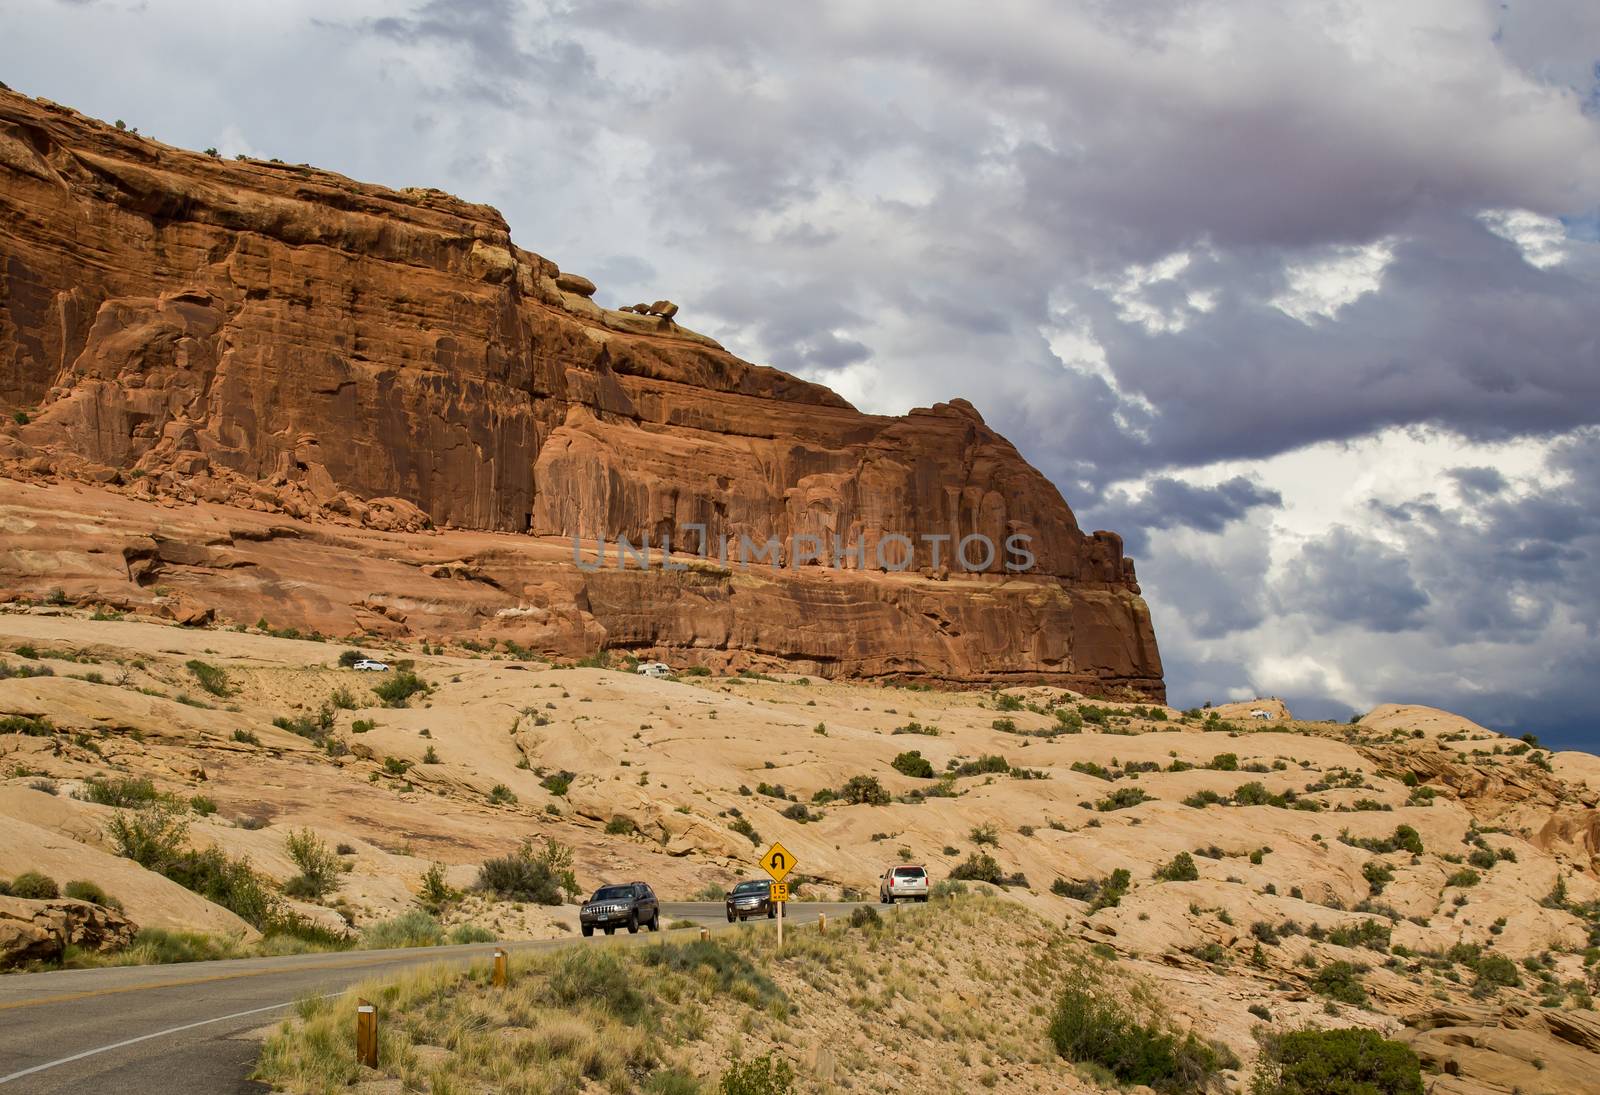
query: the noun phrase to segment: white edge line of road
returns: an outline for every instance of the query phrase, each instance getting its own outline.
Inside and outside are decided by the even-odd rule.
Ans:
[[[18,1079],[103,1053],[133,1045],[145,1041],[170,1035],[211,1024],[290,1007],[296,1001],[289,1001],[198,1021],[150,1033],[107,1045],[83,1051],[73,1055],[34,1066],[0,1077],[0,1084],[5,1084]],[[323,994],[318,998],[325,999],[343,995],[342,992]]]

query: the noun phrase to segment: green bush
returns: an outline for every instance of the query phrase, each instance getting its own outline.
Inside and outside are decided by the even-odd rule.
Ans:
[[[414,694],[427,692],[431,686],[414,672],[409,670],[400,670],[392,677],[375,686],[371,689],[385,705],[392,708],[406,707],[408,701]]]
[[[128,777],[107,780],[91,777],[85,781],[82,789],[77,797],[89,802],[114,807],[137,807],[150,804],[160,798],[160,794],[149,779]]]
[[[1368,999],[1361,978],[1363,968],[1347,961],[1340,960],[1328,964],[1320,969],[1313,978],[1311,986],[1315,992],[1334,1000],[1353,1005],[1364,1005]]]
[[[749,820],[743,817],[737,817],[729,826],[731,830],[744,836],[754,845],[759,845],[762,841],[760,834]]]
[[[1146,1085],[1157,1091],[1174,1095],[1203,1091],[1212,1086],[1222,1068],[1236,1063],[1190,1033],[1181,1036],[1161,1028],[1153,1021],[1144,1023],[1123,1009],[1110,995],[1081,976],[1073,977],[1058,996],[1048,1032],[1057,1053],[1069,1061],[1095,1065],[1108,1071],[1120,1084]]]
[[[14,877],[11,881],[9,887],[11,895],[18,898],[41,900],[54,899],[60,896],[59,886],[54,879],[35,870],[28,870]]]
[[[225,698],[233,693],[227,673],[221,668],[197,659],[191,659],[185,664],[202,688],[208,693]]]
[[[394,918],[373,923],[364,929],[361,936],[360,944],[363,949],[388,949],[438,946],[444,942],[445,934],[440,924],[433,916],[422,910],[412,909]]]
[[[418,895],[418,903],[427,911],[437,914],[460,897],[460,893],[448,884],[444,864],[434,861],[422,875]]]
[[[1160,881],[1193,881],[1200,877],[1192,855],[1187,852],[1180,852],[1167,864],[1156,871],[1154,877]]]
[[[1020,886],[1024,887],[1028,885],[1026,877],[1020,873],[1006,875],[993,857],[986,853],[973,853],[962,863],[953,868],[949,876],[950,880],[983,882],[999,886]]]
[[[982,825],[973,827],[969,832],[969,839],[975,844],[982,846],[998,846],[998,832],[996,826],[990,822]]]
[[[319,899],[336,889],[341,871],[341,865],[336,855],[321,838],[308,828],[289,832],[285,846],[287,854],[300,870],[300,874],[287,883],[284,890],[292,896]]]
[[[367,659],[367,655],[362,651],[358,649],[345,649],[340,655],[338,661],[338,665],[343,668],[350,668],[354,666],[356,662]]]
[[[721,1077],[720,1088],[721,1095],[787,1095],[794,1090],[795,1072],[789,1062],[770,1053],[744,1061],[735,1055]]]
[[[451,944],[458,945],[489,942],[494,942],[497,938],[494,932],[479,925],[473,924],[461,924],[451,929],[448,939]]]
[[[605,831],[608,835],[630,835],[637,831],[637,826],[630,818],[620,815],[614,815],[607,823]]]
[[[576,778],[576,774],[568,771],[561,771],[545,777],[541,780],[541,786],[554,795],[559,797],[567,795],[572,781]]]
[[[1124,787],[1116,790],[1095,804],[1095,810],[1103,812],[1115,811],[1131,807],[1153,799],[1143,789],[1136,787]]]
[[[570,848],[548,838],[542,847],[536,847],[531,840],[526,841],[513,853],[486,861],[480,868],[478,886],[502,899],[524,901],[553,906],[562,904],[566,896],[576,896],[579,891],[572,865],[573,854]]]
[[[506,785],[502,783],[497,783],[491,789],[488,800],[493,805],[515,805],[518,801],[518,796]]]
[[[1217,754],[1204,766],[1212,770],[1233,772],[1239,770],[1239,763],[1237,754],[1230,752]]]
[[[1385,1039],[1375,1031],[1361,1027],[1329,1030],[1304,1030],[1266,1037],[1251,1088],[1252,1095],[1424,1095],[1419,1060],[1409,1047],[1399,1042]]]
[[[121,902],[108,894],[96,883],[86,880],[71,880],[64,885],[63,890],[64,897],[88,902],[108,908],[121,911],[123,907]]]
[[[909,777],[928,779],[934,778],[935,772],[931,762],[927,759],[917,749],[899,753],[890,765],[897,771]]]
[[[1482,877],[1474,870],[1470,868],[1464,868],[1451,874],[1444,882],[1447,887],[1468,887],[1477,885]]]
[[[1131,885],[1131,872],[1124,868],[1117,868],[1102,882],[1098,884],[1098,889],[1089,909],[1091,913],[1100,909],[1119,905],[1121,897],[1126,894]]]
[[[837,797],[850,804],[887,805],[890,800],[890,795],[881,785],[876,777],[861,775],[849,778],[841,789]]]
[[[181,856],[188,829],[188,821],[181,811],[169,805],[162,805],[133,810],[120,810],[106,822],[106,832],[118,854],[131,860],[148,869],[162,873]]]
[[[849,921],[851,928],[876,927],[882,926],[882,919],[877,910],[871,906],[861,905],[853,909],[850,915]]]
[[[1011,767],[1005,757],[1000,755],[982,755],[976,760],[963,763],[953,770],[956,776],[961,777],[991,774],[1005,774],[1010,772]]]
[[[581,1005],[598,1007],[630,1025],[645,1018],[650,1002],[640,987],[637,975],[619,955],[609,950],[572,949],[565,952],[552,969],[544,987],[544,992],[550,1003],[559,1007],[570,1008]]]

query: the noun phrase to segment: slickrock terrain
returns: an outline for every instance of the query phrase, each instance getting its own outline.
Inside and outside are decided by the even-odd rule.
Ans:
[[[327,929],[364,931],[414,908],[432,862],[454,889],[470,889],[480,864],[529,838],[572,847],[579,887],[642,877],[673,901],[755,874],[754,856],[776,838],[797,856],[801,897],[873,896],[883,869],[906,860],[989,891],[1009,928],[988,932],[995,954],[951,970],[947,1000],[932,966],[919,966],[916,993],[872,957],[859,993],[812,993],[803,963],[779,977],[792,999],[859,1010],[861,1021],[828,1066],[871,1088],[885,1060],[947,1061],[940,1032],[962,1000],[1001,999],[1015,984],[968,982],[1027,962],[1027,938],[1102,955],[1117,979],[1144,982],[1177,1024],[1227,1045],[1247,1078],[1260,1031],[1363,1026],[1413,1046],[1435,1095],[1554,1095],[1581,1089],[1600,1068],[1600,1021],[1591,1007],[1600,918],[1592,819],[1600,788],[1594,757],[1551,753],[1430,708],[1384,705],[1352,725],[1298,721],[1276,700],[1198,711],[1098,702],[1046,685],[964,693],[834,682],[792,674],[651,679],[629,671],[367,641],[363,652],[410,666],[419,689],[394,708],[375,693],[403,676],[340,668],[344,645],[40,605],[0,613],[0,879],[30,872],[97,883],[138,926],[226,933],[234,915],[122,855],[108,829],[117,818],[158,809],[184,812],[188,845],[244,859],[272,886],[295,889],[288,837],[307,827],[342,854],[336,885],[320,898],[287,898],[296,914]],[[574,906],[521,905],[474,892],[444,904],[443,925],[475,924],[505,938],[561,936],[573,930]],[[991,1072],[999,1090],[1022,1090],[1061,1071],[1041,1058],[1048,988],[1036,1012],[1016,1011],[1015,1028],[963,1076]],[[784,1027],[811,1029],[806,1018],[744,1032],[811,1073],[813,1045],[785,1042]],[[895,994],[941,1002],[936,1021],[900,1022],[880,1002]],[[157,799],[105,804],[117,788],[144,778]],[[910,957],[941,939],[936,921],[923,939],[893,943]],[[714,1029],[734,1021],[713,1008]]]
[[[0,95],[0,440],[0,473],[35,484],[94,483],[112,498],[5,490],[13,521],[0,556],[0,586],[151,608],[163,587],[186,616],[210,608],[227,620],[343,635],[369,628],[431,639],[509,640],[563,657],[619,649],[724,668],[754,665],[833,677],[914,676],[951,681],[1043,682],[1099,693],[1164,698],[1160,657],[1133,569],[1115,533],[1083,533],[1057,490],[959,398],[897,418],[861,414],[828,389],[740,360],[677,322],[668,300],[643,313],[599,307],[592,282],[514,244],[499,213],[429,189],[385,190],[302,165],[220,159],[163,145],[8,91]],[[690,550],[777,539],[789,564],[821,543],[824,557],[781,577],[711,563],[673,574],[584,574],[572,565],[572,538],[615,540]],[[1004,543],[1023,536],[1035,561],[1027,573],[1006,574]],[[960,540],[985,535],[996,550],[968,545],[969,574],[953,565]],[[883,574],[905,555],[904,536],[916,550],[908,574]]]

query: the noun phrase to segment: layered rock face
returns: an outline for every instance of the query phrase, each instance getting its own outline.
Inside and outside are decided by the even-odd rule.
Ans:
[[[674,321],[675,306],[625,312],[599,307],[590,282],[514,245],[499,213],[432,190],[391,191],[299,165],[216,160],[127,134],[47,103],[0,91],[0,402],[0,470],[15,480],[89,482],[143,504],[209,503],[307,523],[421,536],[417,559],[498,573],[491,596],[426,595],[404,626],[432,638],[493,633],[509,620],[542,618],[544,648],[619,647],[713,662],[763,658],[837,675],[894,673],[953,680],[1027,679],[1161,696],[1160,656],[1131,565],[1114,533],[1084,534],[1057,490],[960,399],[899,418],[863,415],[826,388],[741,360]],[[583,572],[533,545],[573,537],[687,545],[779,541],[788,564],[798,537],[859,546],[866,556],[774,574],[710,566],[687,574]],[[315,603],[286,592],[267,614],[276,624],[358,625],[365,609],[338,583]],[[1034,563],[1025,574],[1006,574],[1001,551],[977,574],[948,573],[954,544],[969,535],[1025,539]],[[205,597],[226,618],[254,595],[200,568],[162,580]],[[917,575],[881,574],[877,547],[895,536],[915,542]],[[21,590],[52,575],[15,551],[0,559],[0,581]],[[440,529],[503,534],[472,545],[473,561],[434,551]],[[138,597],[61,563],[76,595]],[[156,534],[172,511],[152,508],[143,534],[135,511],[119,509],[127,535]],[[134,591],[152,588],[153,568],[121,578]],[[934,568],[926,537],[942,538],[943,564]]]

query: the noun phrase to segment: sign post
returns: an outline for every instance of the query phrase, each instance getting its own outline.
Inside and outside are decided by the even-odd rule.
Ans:
[[[780,951],[783,944],[784,911],[788,898],[788,888],[783,880],[795,865],[794,857],[781,843],[775,842],[761,858],[760,865],[773,880],[769,899],[777,906],[777,945]]]

